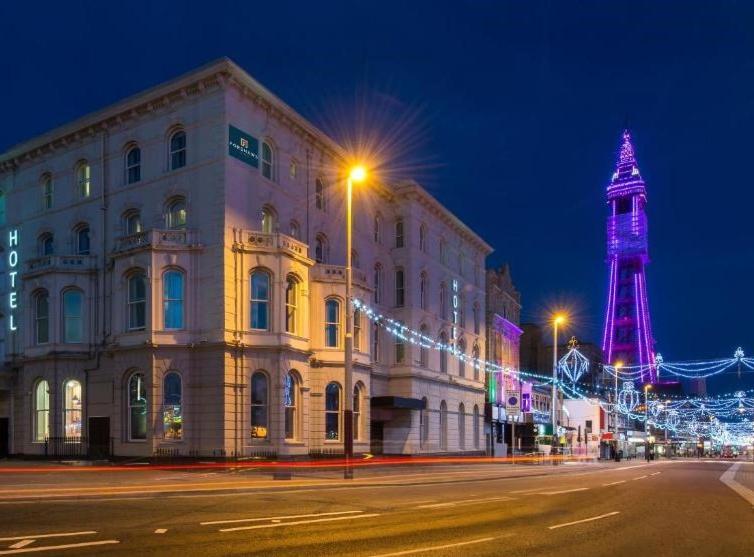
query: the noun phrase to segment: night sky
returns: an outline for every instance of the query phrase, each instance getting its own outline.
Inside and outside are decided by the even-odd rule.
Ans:
[[[751,222],[754,193],[752,134],[754,119],[754,4],[747,2],[412,2],[143,2],[116,3],[6,2],[0,8],[0,97],[1,105],[0,150],[222,56],[228,56],[302,114],[341,140],[351,120],[382,134],[392,155],[395,175],[415,178],[496,248],[489,264],[509,263],[523,299],[525,321],[541,321],[559,303],[572,307],[576,323],[568,332],[599,343],[607,284],[605,257],[605,188],[614,167],[621,129],[627,120],[632,131],[640,169],[647,184],[651,263],[647,272],[656,345],[667,361],[729,357],[738,345],[754,356],[754,227]],[[728,390],[743,385],[730,377],[711,388]]]

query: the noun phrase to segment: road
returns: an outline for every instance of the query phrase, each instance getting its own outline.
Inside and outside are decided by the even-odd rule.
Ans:
[[[751,555],[754,551],[754,464],[681,460],[650,463],[639,462],[550,466],[481,464],[464,464],[358,469],[354,481],[341,480],[338,471],[298,471],[291,480],[272,480],[270,473],[251,470],[142,470],[88,473],[80,470],[19,473],[0,472],[0,555],[200,555],[204,557],[231,555],[347,555],[351,556],[454,555],[506,556],[541,555],[575,556],[604,555]]]

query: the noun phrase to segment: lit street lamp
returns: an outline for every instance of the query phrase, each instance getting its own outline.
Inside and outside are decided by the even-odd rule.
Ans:
[[[651,384],[647,384],[644,386],[645,402],[645,420],[644,424],[645,436],[645,459],[650,461],[650,439],[649,435],[648,412],[648,391],[652,388]]]
[[[351,465],[353,457],[353,388],[352,384],[353,352],[353,323],[352,290],[352,197],[353,183],[363,182],[368,174],[364,166],[358,165],[350,169],[347,179],[346,206],[346,282],[345,291],[346,305],[344,355],[344,436],[344,454],[345,460],[344,479],[353,479],[353,471]]]
[[[614,365],[614,387],[613,410],[614,441],[615,449],[615,456],[616,460],[619,458],[618,447],[619,430],[618,429],[618,379],[620,370],[623,366],[623,361],[617,361]]]
[[[557,453],[558,442],[557,433],[557,390],[558,346],[558,326],[566,322],[566,316],[561,313],[553,315],[553,358],[552,375],[551,410],[552,436],[551,451],[553,455]],[[553,463],[557,462],[553,458]]]

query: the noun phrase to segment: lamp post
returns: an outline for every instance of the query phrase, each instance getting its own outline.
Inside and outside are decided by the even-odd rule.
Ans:
[[[351,465],[351,461],[353,457],[353,384],[352,376],[353,368],[353,324],[352,287],[352,197],[353,183],[364,182],[367,172],[363,166],[355,166],[350,169],[347,179],[346,204],[346,276],[345,293],[346,303],[344,357],[344,453],[345,460],[344,479],[353,479],[353,471]]]
[[[644,385],[645,403],[645,420],[644,424],[645,436],[645,458],[648,462],[650,459],[650,444],[649,435],[648,412],[648,392],[653,387],[649,384]]]
[[[553,455],[557,453],[558,442],[557,433],[557,387],[558,347],[558,329],[560,324],[564,324],[566,319],[563,314],[556,314],[553,318],[553,358],[552,373],[551,410],[552,436],[551,451]],[[556,462],[553,458],[553,465]]]
[[[618,429],[618,379],[620,371],[623,365],[622,361],[617,361],[614,366],[615,371],[614,376],[614,387],[613,410],[614,439],[615,449],[615,458],[618,459],[618,440],[619,436]]]

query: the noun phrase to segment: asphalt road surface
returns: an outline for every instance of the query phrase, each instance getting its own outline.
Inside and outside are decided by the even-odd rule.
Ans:
[[[677,460],[647,464],[638,460],[625,463],[522,466],[487,464],[464,464],[358,469],[354,481],[341,480],[339,471],[299,471],[290,480],[273,480],[269,473],[250,470],[85,472],[80,470],[18,473],[0,469],[0,555],[198,555],[205,557],[228,555],[314,556],[321,555],[375,556],[431,555],[498,556],[548,555],[567,556],[679,555],[684,557],[754,555],[754,463]]]

